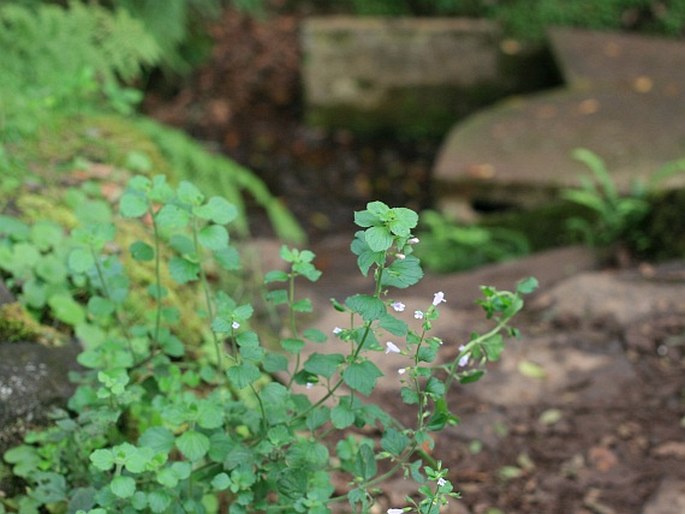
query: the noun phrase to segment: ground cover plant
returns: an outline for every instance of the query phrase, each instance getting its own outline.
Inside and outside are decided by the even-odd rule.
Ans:
[[[446,477],[448,471],[425,451],[432,446],[433,433],[458,421],[447,407],[446,396],[453,382],[474,383],[484,374],[483,365],[500,357],[507,337],[519,335],[509,322],[523,307],[522,296],[536,288],[535,279],[522,280],[513,293],[483,286],[480,304],[493,328],[462,343],[457,357],[447,363],[439,359],[442,341],[430,334],[446,295],[437,291],[423,310],[407,313],[391,292],[417,283],[423,275],[419,261],[413,254],[418,216],[413,211],[372,202],[354,216],[359,229],[351,245],[361,273],[373,283],[373,294],[354,294],[329,306],[349,315],[349,324],[326,333],[301,327],[299,315],[315,309],[310,300],[298,297],[296,285],[300,280],[316,281],[320,276],[312,252],[283,246],[280,252],[286,268],[266,273],[267,299],[285,315],[282,334],[271,343],[257,326],[253,304],[224,290],[214,290],[211,275],[239,266],[226,225],[235,221],[238,209],[220,196],[207,197],[188,181],[173,189],[163,176],[132,178],[119,201],[120,217],[137,220],[151,234],[121,248],[114,242],[119,218],[104,222],[86,220],[67,234],[51,224],[3,223],[2,249],[11,257],[23,255],[33,245],[37,261],[20,269],[18,257],[6,271],[9,285],[16,289],[33,278],[46,288],[57,286],[65,301],[45,306],[26,294],[21,298],[45,318],[53,318],[79,335],[84,348],[78,359],[85,371],[72,377],[79,384],[66,409],[53,412],[54,425],[46,430],[28,433],[23,444],[4,453],[15,475],[25,481],[25,493],[0,500],[0,509],[28,514],[41,511],[97,514],[147,512],[286,512],[327,513],[333,503],[348,502],[355,512],[369,512],[380,485],[395,473],[410,476],[420,484],[419,493],[387,511],[435,514],[458,493]],[[403,383],[400,400],[417,411],[414,424],[406,427],[378,406],[366,401],[382,374],[370,356],[399,353],[407,357],[407,366],[397,372]],[[177,337],[184,322],[178,309],[168,302],[171,286],[162,279],[168,274],[180,288],[194,288],[204,323],[199,345]],[[155,276],[147,289],[147,309],[139,313],[131,308],[134,269],[146,265]],[[346,491],[334,490],[331,475],[344,476]],[[373,427],[382,433],[378,441],[362,435],[361,429]],[[320,389],[322,398],[314,402],[304,393],[309,389]],[[303,357],[304,345],[314,345],[320,350]],[[45,266],[60,272],[44,273]],[[130,255],[132,264],[121,264]]]

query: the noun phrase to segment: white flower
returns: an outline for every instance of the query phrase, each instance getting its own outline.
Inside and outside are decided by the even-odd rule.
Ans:
[[[413,245],[417,244],[420,242],[419,238],[415,237],[413,237],[408,240],[408,244]]]
[[[401,352],[400,348],[396,346],[393,342],[389,341],[387,342],[386,343],[386,349],[385,354],[394,353],[399,353]]]
[[[401,253],[396,253],[395,256],[398,260],[404,260],[406,257],[407,256]]]
[[[401,375],[405,374],[407,370],[405,369],[407,368],[401,368],[396,372]]]
[[[392,303],[391,306],[396,312],[402,312],[404,311],[406,306],[402,302],[398,301],[396,301]]]
[[[332,331],[333,334],[338,335],[342,332],[342,329],[339,327],[335,327]]]
[[[419,310],[415,310],[414,313],[414,318],[417,319],[423,319],[424,315],[424,313],[423,312]]]
[[[447,484],[447,482],[444,478],[440,477],[437,481],[437,484],[440,488],[441,487]]]
[[[458,365],[460,367],[464,367],[468,364],[470,357],[470,353],[466,353],[459,358]],[[460,345],[458,349],[460,351],[458,352],[463,352],[466,348],[464,345]]]
[[[307,382],[305,386],[308,390],[313,388],[313,383],[309,382]]]
[[[441,303],[446,301],[444,292],[441,291],[434,294],[434,298],[432,304],[433,306],[437,306]]]
[[[387,514],[402,514],[404,513],[404,509],[391,508],[387,510]]]
[[[237,330],[239,327],[240,329],[240,323],[236,321],[233,321],[231,325],[232,329]]]

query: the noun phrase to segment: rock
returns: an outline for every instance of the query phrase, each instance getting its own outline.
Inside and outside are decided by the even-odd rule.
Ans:
[[[550,290],[548,294],[551,307],[547,316],[551,319],[574,319],[588,324],[612,321],[623,327],[640,318],[665,312],[685,312],[685,282],[674,282],[651,280],[629,273],[605,272],[586,272],[561,282]]]
[[[60,348],[43,346],[39,344],[24,342],[0,343],[0,454],[10,444],[17,442],[16,437],[26,427],[46,422],[48,410],[54,406],[63,406],[74,391],[74,385],[68,381],[68,372],[78,369],[75,358],[81,348],[75,344]]]
[[[501,30],[497,24],[484,20],[449,18],[366,18],[333,16],[308,18],[301,26],[301,44],[303,56],[303,80],[309,121],[315,125],[341,127],[366,132],[386,128],[410,135],[443,135],[455,120],[479,107],[520,89],[524,74],[527,82],[531,83],[531,68],[525,62],[535,58],[530,50],[523,50],[520,45],[503,45]]]
[[[679,41],[639,35],[592,31],[572,28],[551,28],[548,33],[551,48],[566,83],[572,87],[583,87],[605,85],[632,87],[641,90],[648,90],[652,87],[660,87],[667,91],[681,91],[685,85],[685,46]]]
[[[579,147],[588,148],[602,158],[619,189],[626,192],[634,180],[646,180],[664,164],[682,157],[685,152],[685,127],[679,115],[685,108],[685,78],[679,78],[685,68],[685,43],[635,36],[620,36],[561,31],[553,33],[552,40],[557,61],[569,81],[567,88],[504,101],[457,124],[448,135],[438,155],[434,169],[440,207],[449,212],[463,210],[465,204],[484,204],[531,207],[555,199],[560,188],[579,185],[579,176],[590,173],[586,167],[572,158],[572,151]],[[663,188],[683,186],[685,177],[681,174],[658,185]]]
[[[685,481],[670,477],[666,477],[663,481],[655,493],[642,510],[642,514],[682,514],[685,510]]]
[[[15,301],[14,297],[4,284],[4,281],[0,280],[0,305],[11,303]]]

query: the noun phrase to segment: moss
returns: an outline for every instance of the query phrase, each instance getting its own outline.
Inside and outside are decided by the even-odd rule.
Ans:
[[[10,343],[22,341],[35,342],[52,345],[53,344],[61,344],[64,338],[56,331],[37,322],[25,308],[17,302],[0,305],[0,343]]]
[[[59,224],[68,229],[72,229],[78,225],[78,221],[73,212],[67,207],[61,203],[62,197],[61,192],[45,190],[40,194],[23,193],[19,196],[15,205],[19,210],[23,219],[29,223],[42,220],[49,219]]]

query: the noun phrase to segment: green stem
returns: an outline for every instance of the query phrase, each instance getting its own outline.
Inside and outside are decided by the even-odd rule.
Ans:
[[[297,333],[295,312],[293,307],[295,294],[295,276],[294,272],[289,273],[288,296],[289,322],[291,337],[297,338]],[[295,366],[287,385],[288,389],[291,389],[294,380],[299,368],[301,361],[301,353],[297,352]]]
[[[155,248],[155,270],[156,292],[155,296],[156,306],[155,331],[153,337],[154,347],[150,353],[154,354],[155,350],[159,348],[159,335],[161,327],[161,314],[162,310],[161,293],[161,275],[160,238],[155,214],[150,206],[149,211],[152,222]]]

